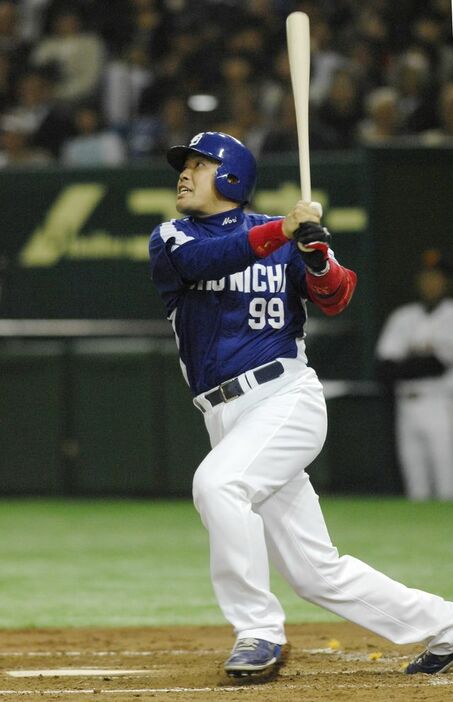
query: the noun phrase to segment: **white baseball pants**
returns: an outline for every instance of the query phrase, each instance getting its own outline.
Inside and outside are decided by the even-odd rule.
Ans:
[[[418,501],[431,499],[444,500],[453,500],[453,399],[446,391],[444,395],[434,391],[430,393],[420,393],[417,397],[403,396],[397,398],[396,430],[398,450],[406,493],[410,499]]]
[[[295,359],[280,359],[286,370],[280,378],[255,387],[239,398],[212,408],[202,395],[195,398],[205,409],[204,417],[213,448],[196,471],[193,487],[194,503],[209,534],[211,575],[216,596],[225,617],[232,625],[238,637],[260,638],[279,644],[285,643],[284,612],[278,600],[270,591],[269,559],[299,595],[396,643],[404,644],[428,640],[432,651],[441,654],[453,650],[453,604],[437,596],[402,585],[351,556],[340,556],[331,542],[316,495],[304,470],[322,449],[327,429],[326,408],[321,385],[314,371]]]

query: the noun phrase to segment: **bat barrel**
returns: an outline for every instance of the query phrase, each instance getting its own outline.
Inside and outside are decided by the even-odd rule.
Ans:
[[[301,181],[301,194],[304,201],[311,202],[311,185],[309,143],[309,92],[310,70],[310,29],[308,16],[302,12],[293,12],[288,17],[286,23],[288,53],[295,108],[298,140],[300,177]]]

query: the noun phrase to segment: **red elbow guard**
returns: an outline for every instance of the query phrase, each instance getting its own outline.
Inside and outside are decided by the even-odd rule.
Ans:
[[[248,233],[248,237],[250,245],[254,253],[260,258],[265,258],[286,243],[288,243],[288,239],[284,234],[282,228],[282,220],[274,220],[264,224],[255,226],[250,229]]]
[[[332,316],[340,313],[349,304],[356,286],[357,278],[356,273],[340,265],[335,259],[329,258],[329,271],[321,276],[315,276],[307,270],[307,287],[310,298],[326,315]]]

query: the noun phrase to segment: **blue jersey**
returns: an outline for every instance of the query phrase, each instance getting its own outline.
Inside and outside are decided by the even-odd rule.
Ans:
[[[249,244],[248,231],[254,226],[279,218],[258,214],[248,214],[239,208],[204,218],[187,217],[161,224],[152,233],[150,243],[151,276],[166,306],[168,317],[172,322],[179,350],[183,373],[194,395],[198,395],[246,371],[279,358],[293,358],[304,353],[303,337],[306,318],[305,300],[307,296],[305,266],[294,242],[288,242],[266,258],[258,258]]]

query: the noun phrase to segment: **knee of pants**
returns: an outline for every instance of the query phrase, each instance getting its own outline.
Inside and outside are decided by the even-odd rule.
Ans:
[[[341,578],[341,561],[336,548],[332,546],[325,554],[324,560],[314,558],[304,563],[297,573],[293,573],[291,579],[292,586],[299,596],[308,601],[316,603],[322,598],[330,597],[336,592],[336,585],[340,584]]]
[[[200,513],[217,510],[227,502],[249,500],[248,490],[247,486],[239,481],[217,471],[211,466],[206,466],[202,463],[194,475],[193,484],[193,500],[196,507]]]

